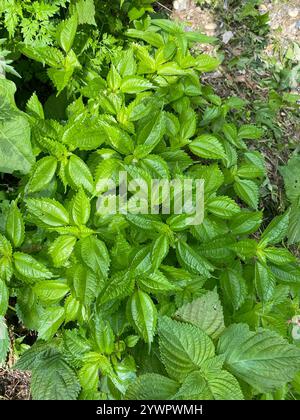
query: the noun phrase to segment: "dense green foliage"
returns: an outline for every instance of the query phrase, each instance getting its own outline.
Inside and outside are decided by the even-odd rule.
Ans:
[[[32,394],[34,399],[277,399],[300,395],[300,350],[287,322],[299,311],[300,266],[296,258],[285,246],[293,204],[300,196],[286,186],[292,209],[274,218],[266,227],[259,205],[260,189],[266,174],[263,156],[251,146],[265,134],[262,128],[240,121],[246,103],[237,97],[220,98],[211,87],[201,84],[201,74],[218,68],[219,59],[204,53],[191,54],[191,47],[196,43],[214,43],[216,39],[194,32],[186,32],[179,24],[147,14],[150,8],[150,1],[101,2],[90,0],[64,1],[5,1],[0,1],[0,8],[4,54],[2,60],[8,74],[0,80],[0,169],[1,173],[0,210],[0,315],[12,323],[15,313],[22,333],[32,331],[33,343],[26,338],[16,351],[21,354],[15,368],[32,371]],[[97,198],[102,192],[101,179],[108,178],[118,181],[118,171],[126,171],[130,178],[142,178],[147,184],[153,179],[205,179],[205,212],[203,224],[190,227],[188,215],[97,214]],[[0,361],[5,362],[9,345],[8,330],[0,325]],[[286,178],[296,164],[293,160],[285,170]],[[16,60],[12,68],[8,56]],[[16,70],[23,79],[17,80]]]

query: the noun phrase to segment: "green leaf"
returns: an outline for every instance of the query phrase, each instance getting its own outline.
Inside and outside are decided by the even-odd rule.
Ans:
[[[240,211],[240,207],[237,205],[235,201],[230,198],[226,196],[218,196],[208,200],[207,205],[207,210],[219,217],[226,218],[230,218],[237,215]]]
[[[95,299],[103,289],[104,285],[103,279],[98,278],[93,272],[81,264],[77,264],[68,271],[67,275],[69,282],[73,287],[76,299],[80,302],[85,305],[90,305]]]
[[[195,69],[196,69],[201,72],[210,72],[214,70],[219,66],[220,62],[217,58],[212,57],[211,55],[205,54],[200,54],[196,57],[195,62]]]
[[[9,349],[10,345],[10,341],[7,327],[4,319],[1,315],[0,318],[0,367],[5,363],[6,359]]]
[[[26,118],[16,113],[10,118],[4,121],[0,121],[0,172],[9,173],[13,173],[14,171],[18,171],[23,174],[28,174],[35,161],[32,150],[30,139],[30,127]]]
[[[254,280],[257,293],[260,299],[264,302],[272,300],[275,290],[276,282],[274,276],[272,272],[266,265],[261,263],[258,260],[255,264],[255,278]]]
[[[64,280],[44,280],[39,282],[34,285],[33,289],[35,293],[41,302],[47,305],[50,304],[57,303],[69,292],[69,288]]]
[[[27,185],[27,193],[33,193],[38,192],[46,188],[53,178],[55,174],[57,167],[57,159],[52,156],[46,156],[38,161],[34,167],[30,178]]]
[[[208,359],[214,356],[214,345],[210,338],[199,328],[193,325],[185,324],[164,317],[159,320],[158,332],[159,336],[159,344],[161,357],[167,371],[171,378],[182,381],[186,378],[188,374],[201,367],[202,364]]]
[[[122,299],[131,294],[133,290],[135,282],[133,276],[132,278],[131,272],[126,271],[121,271],[116,273],[110,277],[105,290],[100,299],[101,303],[109,302],[110,300],[117,299]]]
[[[72,188],[76,190],[82,187],[89,192],[92,193],[94,189],[94,184],[92,175],[88,167],[84,162],[84,161],[77,156],[73,154],[68,161],[67,170],[68,179],[70,184],[71,184]]]
[[[129,300],[128,303],[128,311],[130,315],[130,319],[138,333],[139,333],[146,343],[150,344],[152,343],[156,327],[157,317],[157,311],[155,306],[152,300],[148,294],[140,290],[136,290]]]
[[[60,45],[67,54],[70,50],[73,44],[74,39],[76,34],[78,21],[77,14],[74,14],[69,18],[59,24],[57,28],[57,32],[56,35],[58,39]]]
[[[246,324],[233,324],[224,332],[219,341],[218,348],[218,354],[225,354],[225,364],[229,371],[236,376],[252,386],[260,392],[270,392],[281,387],[287,382],[291,381],[300,367],[300,349],[293,345],[291,345],[274,331],[260,329],[256,332],[252,332]]]
[[[12,255],[12,250],[11,243],[7,240],[5,236],[1,235],[1,232],[0,234],[0,255],[2,255],[5,257],[10,258]]]
[[[46,341],[52,338],[59,328],[64,320],[64,310],[61,306],[50,307],[45,308],[39,321],[38,335],[39,339],[45,340]]]
[[[44,112],[43,107],[37,96],[35,92],[34,92],[29,99],[26,104],[26,109],[27,113],[32,115],[36,118],[44,119]]]
[[[42,227],[54,227],[65,226],[69,224],[69,215],[67,211],[64,206],[54,199],[45,198],[43,199],[27,199],[26,204],[28,211],[33,217],[35,222]]]
[[[217,369],[213,369],[203,372],[197,371],[193,372],[186,378],[178,392],[174,398],[187,399],[193,399],[197,400],[201,399],[208,400],[244,400],[243,395],[238,382],[230,373],[224,370]]]
[[[162,139],[165,133],[165,122],[164,113],[160,112],[157,116],[153,117],[153,116],[145,122],[141,129],[138,133],[137,137],[137,141],[139,145],[137,147],[134,151],[134,156],[138,158],[138,159],[146,157],[155,147]]]
[[[1,340],[1,317],[5,315],[8,307],[9,299],[9,292],[8,288],[3,280],[0,277],[0,342]],[[0,358],[0,364],[1,362],[1,356]],[[0,353],[1,355],[1,351]]]
[[[235,216],[229,223],[230,229],[233,234],[238,235],[245,234],[249,234],[253,233],[257,231],[262,222],[262,212],[252,212],[245,210],[236,215]]]
[[[82,189],[76,193],[72,200],[70,213],[73,221],[77,226],[85,225],[88,221],[90,217],[91,206],[90,205],[90,201]]]
[[[94,0],[78,0],[76,3],[76,8],[78,16],[78,23],[81,24],[87,24],[96,26],[95,15],[96,11],[95,10]]]
[[[246,180],[238,179],[234,184],[234,189],[239,198],[240,198],[253,209],[257,209],[258,205],[259,195],[259,191],[258,187],[255,182],[254,182],[250,180]]]
[[[235,310],[239,309],[245,300],[247,293],[247,289],[245,281],[241,274],[235,269],[228,268],[223,271],[220,277],[222,289],[227,301],[233,308]]]
[[[16,276],[22,280],[29,282],[35,282],[42,279],[49,279],[53,277],[53,275],[48,269],[48,268],[39,262],[31,256],[27,254],[19,252],[15,252],[13,256],[14,266],[14,271]]]
[[[208,291],[202,296],[194,300],[190,303],[184,305],[176,311],[175,315],[179,320],[190,323],[197,326],[207,333],[211,338],[216,339],[221,334],[225,327],[224,322],[223,311],[221,303],[218,294],[216,290],[212,291]]]
[[[60,267],[64,265],[67,261],[71,255],[72,253],[77,240],[75,236],[63,235],[55,239],[51,244],[49,248],[49,255],[51,256],[53,263],[55,267]]]
[[[167,400],[171,399],[176,393],[178,389],[179,385],[176,381],[161,375],[153,373],[148,373],[138,377],[133,383],[131,383],[126,392],[125,399],[130,400]]]
[[[197,156],[208,159],[224,159],[226,155],[224,149],[222,145],[217,138],[209,134],[203,134],[192,141],[189,145],[190,150]]]
[[[176,251],[178,259],[181,265],[185,268],[190,272],[194,274],[198,274],[202,275],[206,277],[210,277],[210,273],[214,268],[205,258],[200,256],[194,249],[185,242],[179,240],[176,245]]]
[[[105,243],[98,239],[94,236],[91,236],[81,239],[79,243],[81,256],[85,264],[96,274],[102,278],[107,279],[110,262],[110,259],[108,251],[106,247]]]
[[[151,82],[144,78],[139,76],[127,76],[122,79],[120,88],[123,93],[132,94],[137,94],[142,92],[153,88],[154,86]]]
[[[151,259],[152,265],[154,270],[158,269],[164,259],[167,255],[169,251],[169,238],[165,235],[160,235],[153,243],[151,251]]]
[[[39,363],[32,373],[31,388],[33,400],[75,400],[79,394],[80,388],[77,378],[74,372],[62,357],[60,353],[55,350],[49,350],[39,362]]]
[[[275,244],[280,242],[287,235],[289,223],[289,211],[288,211],[282,215],[275,217],[267,227],[263,233],[260,240],[259,245],[260,248],[264,248],[267,244]]]
[[[11,242],[16,248],[21,246],[24,240],[25,229],[23,220],[22,215],[20,211],[17,206],[16,202],[13,201],[11,204],[10,209],[7,216],[6,223],[6,233]]]
[[[244,125],[239,129],[238,134],[238,138],[241,139],[253,139],[251,140],[259,139],[261,138],[264,132],[264,130],[260,128],[253,125]]]
[[[137,279],[137,282],[140,287],[145,291],[149,293],[153,293],[154,295],[158,293],[175,290],[177,288],[173,284],[169,282],[167,278],[159,271],[155,271],[155,272],[147,274],[140,274]]]
[[[283,177],[284,181],[285,189],[288,200],[293,203],[296,203],[300,197],[300,177],[299,173],[300,157],[296,155],[291,158],[286,166],[280,167],[280,172]]]

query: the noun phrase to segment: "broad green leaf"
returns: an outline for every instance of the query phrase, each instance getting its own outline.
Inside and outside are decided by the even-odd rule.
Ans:
[[[132,294],[135,282],[133,277],[132,277],[131,273],[126,270],[118,272],[109,278],[104,291],[99,302],[104,303],[114,299],[122,299],[127,296]]]
[[[280,172],[283,177],[284,181],[285,189],[288,200],[293,203],[297,202],[300,197],[300,174],[299,176],[300,157],[296,155],[291,158],[286,166],[280,167]]]
[[[73,154],[68,161],[67,170],[68,180],[72,187],[72,188],[76,190],[82,186],[86,190],[91,193],[93,192],[94,188],[94,184],[92,175],[88,167],[84,162],[84,161],[77,156]]]
[[[201,328],[208,335],[213,339],[217,338],[221,334],[225,327],[224,323],[223,312],[222,306],[217,292],[216,290],[212,291],[208,291],[202,296],[194,300],[190,303],[184,305],[176,311],[175,316],[179,319],[185,322],[188,322]]]
[[[49,248],[49,255],[51,256],[53,263],[55,267],[60,267],[64,265],[67,261],[71,255],[72,253],[77,240],[75,236],[66,235],[62,235],[55,239],[51,244]]]
[[[245,210],[244,212],[244,210],[238,214],[229,222],[230,230],[233,234],[239,235],[244,234],[249,234],[253,233],[257,231],[262,222],[262,212],[252,212]]]
[[[67,211],[62,204],[55,200],[47,198],[41,199],[27,199],[26,204],[28,211],[33,218],[35,222],[43,227],[56,227],[65,226],[69,224],[69,215]]]
[[[150,120],[149,118],[145,123],[140,130],[137,135],[137,139],[138,145],[134,152],[134,154],[138,159],[146,157],[155,147],[162,139],[165,132],[165,122],[164,113],[160,112],[154,119],[153,115]]]
[[[12,256],[12,248],[11,243],[7,240],[5,236],[1,235],[1,232],[0,234],[0,256],[4,255],[2,256],[9,258]]]
[[[276,282],[274,276],[272,272],[266,265],[261,263],[258,260],[255,264],[255,278],[254,280],[257,293],[260,299],[264,302],[272,300],[275,290]]]
[[[169,251],[169,238],[165,235],[160,235],[153,243],[151,251],[151,259],[152,265],[154,270],[158,269],[164,259],[167,255]]]
[[[129,300],[128,303],[128,312],[130,315],[130,319],[132,322],[134,327],[144,340],[146,343],[151,344],[155,333],[157,318],[157,310],[152,300],[148,294],[140,290],[136,290]]]
[[[29,123],[26,118],[16,112],[11,118],[4,121],[0,121],[0,172],[11,173],[18,171],[23,174],[28,174],[35,161],[32,150],[30,139],[30,128]]]
[[[260,240],[259,245],[260,248],[264,248],[267,244],[275,244],[280,242],[287,235],[289,223],[289,211],[288,211],[282,215],[275,217],[267,227],[263,233]]]
[[[259,195],[259,191],[258,187],[254,181],[243,179],[238,179],[234,184],[234,189],[239,198],[240,198],[248,205],[253,209],[257,209],[258,205]]]
[[[274,331],[260,329],[256,332],[252,332],[246,324],[234,324],[227,328],[219,340],[218,349],[218,354],[225,354],[225,362],[226,366],[230,372],[250,385],[261,392],[268,392],[279,388],[287,382],[291,381],[300,367],[300,349],[293,345],[291,345]]]
[[[67,54],[71,48],[76,34],[78,21],[77,14],[73,14],[72,16],[59,24],[57,30],[57,37],[60,45]]]
[[[220,63],[220,61],[216,58],[212,57],[211,55],[205,54],[200,54],[196,57],[195,62],[195,67],[198,71],[203,72],[208,72],[212,71],[218,67]]]
[[[170,318],[164,317],[159,320],[158,330],[160,351],[161,357],[167,371],[171,378],[182,381],[186,378],[188,374],[201,367],[202,364],[208,359],[214,356],[215,351],[213,343],[209,337],[199,328],[193,325],[186,324],[171,320]]]
[[[210,273],[214,268],[205,258],[200,256],[194,249],[185,242],[179,240],[176,245],[176,251],[178,259],[181,265],[185,268],[190,272],[194,274],[198,274],[202,275],[206,277],[210,277]]]
[[[8,288],[5,283],[5,282],[1,277],[0,279],[0,331],[1,329],[1,317],[5,315],[8,307],[9,296],[9,292]],[[1,340],[1,330],[0,332],[0,342]],[[1,356],[0,358],[0,364],[1,362]]]
[[[10,345],[10,341],[7,327],[5,321],[4,317],[0,316],[0,367],[5,364],[6,359],[9,349]]]
[[[251,140],[259,139],[261,138],[264,132],[264,130],[260,128],[253,125],[244,125],[242,126],[241,126],[238,132],[238,138],[241,139],[253,139]]]
[[[208,159],[221,159],[225,158],[225,153],[224,149],[222,145],[217,138],[212,135],[208,134],[203,134],[192,141],[189,145],[190,150],[197,156]]]
[[[244,400],[243,395],[238,382],[230,373],[224,370],[217,369],[213,369],[204,372],[198,371],[192,372],[184,381],[181,387],[175,397],[177,399],[182,399],[187,400],[191,399],[196,400]]]
[[[52,156],[46,156],[38,161],[34,167],[30,178],[27,185],[27,193],[33,193],[38,192],[46,188],[53,178],[55,174],[57,167],[57,159]]]
[[[108,275],[108,272],[110,264],[110,259],[108,251],[106,246],[104,242],[98,239],[94,236],[91,236],[81,239],[79,243],[81,256],[84,262],[96,275],[101,276],[101,278],[106,279]]]
[[[15,252],[13,256],[14,266],[14,273],[20,280],[24,280],[26,282],[32,283],[42,279],[49,279],[53,277],[53,274],[49,271],[47,267],[36,260],[36,259],[29,255],[21,252]]]
[[[37,96],[35,92],[34,92],[29,99],[26,104],[26,109],[27,113],[32,115],[36,118],[39,118],[44,119],[44,112],[43,107]]]
[[[33,370],[31,384],[32,396],[34,400],[75,400],[79,394],[80,388],[75,372],[70,367],[63,358],[60,353],[55,350],[49,350],[49,351],[39,363],[37,367]]]
[[[149,293],[155,294],[160,293],[171,291],[176,289],[176,286],[169,282],[167,278],[160,271],[156,271],[148,274],[142,274],[138,275],[137,280],[138,285],[145,291]]]
[[[98,278],[93,272],[81,264],[75,264],[67,273],[69,283],[74,290],[75,296],[78,301],[85,305],[90,305],[95,299],[102,290],[103,290],[104,284],[103,280]]]
[[[154,373],[149,373],[140,376],[129,386],[125,396],[126,400],[167,400],[171,399],[176,393],[178,389],[179,385],[176,381],[161,375]]]
[[[11,242],[16,248],[21,246],[24,240],[25,230],[22,214],[17,206],[16,202],[12,202],[7,216],[6,223],[6,233]]]
[[[246,285],[245,280],[240,273],[236,269],[228,268],[222,272],[220,277],[222,290],[227,301],[233,308],[235,310],[239,309],[244,302],[247,295],[247,289]]]
[[[90,203],[90,201],[82,189],[76,193],[72,200],[70,214],[71,212],[71,216],[74,223],[79,226],[84,225],[88,222],[90,215],[91,208]]]
[[[126,77],[122,79],[121,83],[120,88],[123,93],[133,94],[137,94],[146,90],[152,89],[154,87],[152,83],[146,79],[142,77],[138,76],[126,76]]]
[[[69,288],[65,281],[61,280],[44,280],[39,282],[34,285],[33,289],[35,293],[41,302],[47,305],[54,303],[58,303],[68,292]]]
[[[226,218],[230,218],[239,214],[240,212],[240,208],[236,203],[236,202],[229,197],[225,196],[218,196],[208,200],[207,206],[207,210],[219,217]]]
[[[52,306],[54,307],[48,306],[43,312],[39,322],[38,335],[39,339],[47,341],[52,338],[59,328],[64,320],[64,309],[59,306]]]

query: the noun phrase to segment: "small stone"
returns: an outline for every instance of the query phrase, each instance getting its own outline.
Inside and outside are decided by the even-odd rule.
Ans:
[[[186,10],[188,6],[188,0],[176,0],[173,2],[173,6],[175,10],[180,11]]]
[[[295,27],[296,25],[296,29],[300,30],[300,20],[297,21]]]
[[[208,30],[215,30],[217,28],[217,24],[213,23],[209,23],[205,25],[205,29]]]
[[[266,5],[260,5],[259,8],[259,12],[262,14],[266,13],[268,9],[267,9]]]
[[[288,11],[288,15],[293,18],[297,17],[299,12],[297,9],[291,9]]]
[[[232,39],[234,35],[232,31],[227,31],[223,34],[222,39],[222,40],[224,44],[228,44],[228,42]]]

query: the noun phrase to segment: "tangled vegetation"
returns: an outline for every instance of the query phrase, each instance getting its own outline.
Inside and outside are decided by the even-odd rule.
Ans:
[[[264,157],[257,145],[270,127],[250,120],[246,101],[237,96],[221,97],[207,84],[201,82],[202,75],[218,69],[222,57],[201,52],[201,45],[218,43],[216,38],[185,30],[184,26],[153,12],[150,0],[119,1],[77,0],[38,1],[2,0],[0,4],[0,70],[0,227],[0,362],[6,363],[12,353],[17,361],[13,368],[31,372],[31,391],[33,399],[236,399],[298,399],[300,395],[300,355],[298,326],[300,269],[299,260],[287,245],[299,243],[299,157],[295,156],[282,170],[291,207],[280,214],[266,217],[261,206],[261,192],[266,183],[267,172]],[[152,179],[204,180],[204,218],[201,224],[190,226],[190,214],[100,214],[97,210],[97,198],[104,192],[102,180],[109,178],[118,184],[120,171],[125,171],[130,179],[140,178],[149,186]]]

